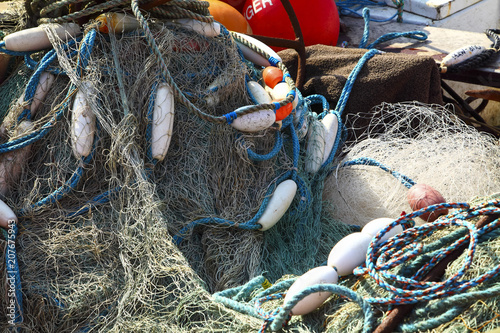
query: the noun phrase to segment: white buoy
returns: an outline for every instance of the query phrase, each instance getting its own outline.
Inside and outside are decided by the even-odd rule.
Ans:
[[[288,209],[292,202],[295,196],[297,189],[297,185],[294,180],[289,179],[284,181],[277,186],[269,201],[267,206],[259,220],[256,222],[262,225],[261,231],[268,230],[278,222]]]
[[[90,154],[92,147],[96,125],[95,115],[92,111],[88,101],[90,96],[86,95],[91,91],[92,87],[91,83],[87,81],[83,81],[75,96],[72,109],[72,123],[71,136],[74,155],[78,158],[86,157]]]
[[[235,40],[240,48],[242,52],[244,57],[248,60],[259,66],[266,67],[271,66],[270,61],[260,54],[250,48],[246,46],[242,43]],[[235,32],[230,32],[233,34],[245,40],[249,43],[254,45],[266,53],[270,56],[276,59],[280,62],[282,62],[281,57],[273,50],[269,46],[258,40],[250,36],[241,33]]]
[[[320,168],[322,164],[323,157],[325,149],[325,127],[320,121],[315,118],[311,118],[309,125],[307,143],[305,162],[305,170],[310,173],[316,173]]]
[[[174,97],[172,89],[167,83],[161,83],[158,87],[156,94],[153,113],[152,134],[152,141],[151,145],[152,153],[152,157],[160,161],[162,161],[166,156],[172,135],[174,119]]]
[[[50,88],[55,80],[55,75],[51,73],[45,71],[40,74],[39,81],[32,99],[31,105],[29,109],[32,117],[35,115],[39,107],[44,100]],[[24,93],[18,98],[17,104],[21,104],[24,103],[25,94]]]
[[[441,64],[442,67],[446,67],[460,63],[478,54],[482,53],[485,49],[485,47],[480,45],[472,45],[463,47],[454,51],[450,53],[442,59]]]
[[[361,232],[370,235],[372,238],[376,236],[377,233],[392,223],[396,219],[388,218],[379,218],[373,220],[368,223],[362,228]],[[403,230],[401,225],[397,225],[384,235],[377,243],[380,243],[402,232]]]
[[[5,46],[7,50],[19,52],[37,51],[52,47],[52,45],[45,30],[46,27],[53,28],[56,34],[62,41],[66,41],[79,35],[81,32],[79,25],[74,23],[66,23],[62,24],[50,23],[51,24],[41,25],[37,27],[21,30],[8,35],[4,38]]]
[[[334,268],[327,266],[320,266],[310,270],[298,278],[291,286],[287,292],[283,302],[285,303],[291,299],[296,295],[312,285],[323,284],[336,284],[338,280],[338,275]],[[292,308],[291,313],[293,315],[304,315],[313,311],[323,304],[326,299],[331,296],[331,292],[316,292],[305,297],[301,300]]]
[[[325,131],[325,135],[324,139],[325,141],[325,145],[324,152],[321,164],[324,164],[327,160],[331,152],[336,140],[339,125],[337,116],[333,113],[329,113],[320,121],[324,125]]]
[[[190,29],[198,33],[207,37],[215,37],[220,35],[221,31],[221,25],[217,22],[207,23],[209,22],[202,22],[194,19],[184,18],[180,19],[170,20],[170,22],[177,24]]]
[[[16,224],[18,220],[17,217],[10,207],[4,202],[0,199],[0,227],[7,228],[8,228],[9,224],[9,220],[11,224],[12,223],[15,222]]]
[[[366,255],[368,247],[373,237],[367,233],[357,232],[348,235],[340,240],[332,249],[328,258],[328,266],[335,267],[340,277],[352,274],[354,269],[364,263],[366,259]]]

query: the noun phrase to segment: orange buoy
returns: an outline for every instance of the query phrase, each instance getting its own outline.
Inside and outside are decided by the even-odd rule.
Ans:
[[[241,12],[245,3],[245,0],[221,0],[226,3],[227,3],[236,9],[240,12]]]
[[[271,88],[274,88],[277,84],[283,80],[283,72],[279,68],[272,66],[267,66],[262,72],[262,76],[265,84]]]
[[[292,103],[288,103],[276,110],[276,121],[279,121],[285,119],[291,113],[293,108]],[[277,99],[273,99],[272,102],[279,102],[281,101]]]
[[[304,40],[306,46],[320,44],[335,46],[337,42],[340,28],[338,11],[334,0],[293,0],[291,3],[300,25]],[[246,0],[242,13],[250,25],[255,35],[259,35],[271,37],[295,40],[295,35],[287,13],[280,0]],[[272,48],[276,50],[280,50],[280,48]]]
[[[444,203],[446,202],[443,196],[436,190],[430,186],[426,184],[417,184],[412,186],[408,192],[407,197],[409,204],[413,211],[415,211],[428,206],[436,204]],[[432,222],[436,220],[439,216],[444,215],[448,213],[448,209],[443,208],[430,212],[421,215],[420,218],[427,222]]]
[[[216,21],[220,23],[224,26],[229,30],[238,32],[246,34],[252,34],[252,30],[249,24],[243,15],[236,9],[230,5],[225,2],[217,0],[205,0],[209,2],[209,11]]]

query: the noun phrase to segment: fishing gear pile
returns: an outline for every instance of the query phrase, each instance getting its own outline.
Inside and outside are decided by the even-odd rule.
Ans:
[[[3,302],[14,302],[16,311],[1,307],[2,329],[13,326],[38,332],[93,331],[245,331],[260,327],[260,322],[227,310],[210,298],[211,293],[242,284],[267,270],[274,279],[288,273],[300,274],[315,262],[319,244],[309,242],[326,231],[333,243],[352,230],[338,221],[321,228],[322,185],[332,154],[306,147],[306,134],[309,122],[319,123],[278,58],[259,49],[263,46],[228,31],[208,16],[207,3],[195,1],[170,1],[163,5],[126,1],[98,3],[77,2],[67,7],[59,3],[29,2],[25,4],[41,17],[28,15],[34,30],[19,30],[36,34],[36,38],[15,39],[13,30],[0,46],[3,52],[19,59],[17,67],[2,89],[2,95],[9,97],[9,107],[2,129],[2,199],[17,216],[18,224],[4,226],[4,249],[10,239],[16,246],[6,252],[15,264],[12,269],[8,259],[0,267],[8,273],[2,280],[15,291],[15,297],[3,287],[0,296]],[[280,229],[263,232],[263,214],[275,191],[283,183],[293,188]],[[263,81],[260,73],[264,67],[246,60],[253,55],[264,64],[282,69],[285,92],[274,101],[262,101]],[[246,118],[272,114],[265,126],[247,132],[238,129]],[[293,102],[295,113],[276,122],[275,113]],[[288,258],[287,262],[276,262],[277,238],[281,241],[280,255]],[[305,171],[304,165],[313,159],[314,171]],[[159,134],[154,128],[161,122],[168,124]],[[31,45],[42,40],[50,44]]]

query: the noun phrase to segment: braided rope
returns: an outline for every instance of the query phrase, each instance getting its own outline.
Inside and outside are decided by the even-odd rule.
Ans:
[[[500,218],[480,229],[476,229],[474,225],[466,220],[477,216],[491,214],[500,212],[500,200],[492,200],[473,207],[466,203],[445,203],[430,206],[401,217],[379,233],[372,241],[367,252],[366,269],[357,267],[354,273],[358,275],[368,273],[380,287],[392,292],[395,296],[386,298],[370,298],[366,300],[371,303],[390,304],[411,304],[459,294],[496,276],[500,273],[500,265],[473,279],[460,281],[459,280],[471,265],[476,247],[481,237],[500,227]],[[430,236],[433,232],[451,226],[457,226],[466,227],[469,231],[468,235],[462,237],[435,254],[427,263],[410,278],[394,275],[386,271],[416,256],[422,252],[422,245],[415,242],[421,238]],[[452,276],[448,280],[440,282],[422,282],[418,280],[442,258],[452,252],[456,247],[465,242],[469,242],[465,260],[461,268]],[[427,212],[444,208],[456,208],[460,210],[434,222],[408,229],[380,245],[376,245],[377,240],[398,223],[410,220]],[[392,286],[388,281],[393,281],[404,287]],[[386,257],[393,258],[386,262]]]
[[[394,170],[390,167],[383,164],[371,158],[365,157],[361,157],[350,161],[343,162],[339,167],[344,167],[358,165],[376,166],[392,175],[402,183],[405,187],[410,188],[416,184],[413,180],[406,176]]]

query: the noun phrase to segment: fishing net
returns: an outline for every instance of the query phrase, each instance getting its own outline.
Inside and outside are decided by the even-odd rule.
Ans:
[[[17,327],[38,332],[90,331],[243,332],[258,330],[262,321],[229,310],[213,300],[211,293],[240,285],[265,272],[271,281],[289,273],[300,274],[320,262],[330,247],[353,229],[337,221],[323,225],[321,193],[326,172],[312,173],[304,172],[305,140],[294,133],[314,116],[302,98],[299,103],[303,111],[294,124],[290,116],[281,126],[253,133],[242,133],[225,123],[209,121],[210,117],[223,117],[242,106],[256,104],[245,88],[249,79],[260,81],[260,68],[244,60],[231,34],[224,29],[217,37],[208,37],[170,21],[154,16],[147,25],[155,45],[140,30],[116,35],[97,32],[97,24],[90,19],[83,35],[66,42],[58,38],[51,27],[45,28],[53,47],[50,51],[30,54],[11,80],[1,87],[1,95],[8,96],[9,112],[3,123],[3,148],[7,149],[0,162],[17,173],[5,172],[5,203],[16,212],[20,220],[16,246],[22,292],[22,318],[17,318]],[[183,95],[175,98],[175,118],[169,150],[163,162],[151,157],[151,131],[152,107],[157,87],[166,78],[164,68]],[[76,157],[73,150],[71,104],[79,90],[84,92],[96,120],[95,136],[89,156]],[[277,184],[288,178],[295,179],[299,189],[289,211],[276,227],[264,233],[255,221]],[[30,105],[18,97],[34,89],[43,71],[56,75],[40,108],[30,115],[25,109]],[[1,328],[6,329],[12,325],[8,320],[8,289],[2,289]],[[204,113],[193,112],[193,107],[179,101],[183,97]],[[164,66],[158,62],[159,55],[152,50],[159,50]],[[30,121],[27,131],[19,132]],[[1,270],[9,268],[2,262]]]
[[[455,116],[451,106],[425,105],[413,102],[392,104],[384,103],[376,107],[368,114],[349,114],[347,122],[351,129],[351,133],[358,133],[357,137],[343,146],[341,158],[337,163],[339,167],[335,169],[326,181],[324,199],[332,205],[328,206],[333,216],[344,222],[361,225],[380,217],[398,217],[403,211],[412,212],[405,196],[409,190],[389,173],[375,166],[370,166],[365,164],[341,167],[344,163],[362,158],[369,158],[389,168],[412,179],[417,183],[424,183],[430,185],[441,193],[447,202],[467,202],[477,196],[485,196],[497,192],[500,187],[499,159],[495,158],[500,151],[497,139],[466,125]]]

